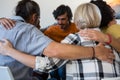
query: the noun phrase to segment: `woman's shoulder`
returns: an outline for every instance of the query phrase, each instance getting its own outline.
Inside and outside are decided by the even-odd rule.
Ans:
[[[115,29],[120,29],[120,24],[115,24],[113,25],[112,25],[108,28]]]

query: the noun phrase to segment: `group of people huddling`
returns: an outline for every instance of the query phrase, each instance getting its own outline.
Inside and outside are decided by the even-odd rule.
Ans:
[[[72,23],[73,14],[69,6],[63,4],[59,6],[53,11],[53,15],[56,21],[55,23],[45,28],[41,28],[39,18],[40,20],[40,10],[39,6],[35,1],[31,0],[22,0],[18,2],[18,3],[15,9],[15,15],[10,18],[0,18],[0,66],[8,66],[11,70],[15,80],[99,80],[107,78],[113,78],[120,77],[120,25],[116,23],[115,12],[105,1],[101,0],[92,0],[86,3],[81,3],[76,9],[74,15],[74,19]],[[38,76],[32,76],[37,72]]]

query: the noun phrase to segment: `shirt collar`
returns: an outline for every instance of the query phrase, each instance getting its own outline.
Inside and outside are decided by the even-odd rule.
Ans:
[[[20,21],[25,22],[25,21],[22,17],[18,16],[13,16],[9,18],[16,21]]]

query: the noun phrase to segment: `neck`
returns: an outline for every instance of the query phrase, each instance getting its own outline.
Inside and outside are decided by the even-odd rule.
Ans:
[[[70,22],[64,26],[63,26],[60,28],[64,30],[68,29],[71,23]]]

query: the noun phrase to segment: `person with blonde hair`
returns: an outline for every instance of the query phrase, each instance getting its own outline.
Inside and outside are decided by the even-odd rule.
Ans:
[[[106,43],[111,45],[113,47],[119,52],[120,52],[120,25],[116,23],[115,16],[115,11],[110,7],[111,6],[107,4],[106,1],[100,0],[91,0],[90,3],[92,3],[96,5],[100,10],[102,17],[102,18],[99,28],[100,28],[102,32],[101,32],[94,30],[89,29],[85,30],[82,30],[79,32],[82,37],[83,35],[86,39],[90,40],[94,40],[102,43]]]
[[[115,77],[120,76],[119,68],[120,64],[119,65],[120,59],[119,53],[116,53],[118,52],[114,50],[111,46],[107,45],[106,46],[106,47],[111,48],[113,51],[115,56],[115,60],[114,60],[113,64],[108,63],[104,61],[99,60],[95,58],[89,59],[81,59],[73,60],[66,64],[67,79],[69,78],[71,80],[100,80],[104,78],[113,77]],[[95,5],[91,3],[86,3],[79,5],[76,10],[74,14],[74,21],[76,25],[79,30],[93,29],[99,31],[100,31],[99,27],[101,22],[101,14],[99,8]],[[75,45],[86,46],[90,46],[94,47],[100,42],[98,42],[91,40],[85,40],[84,37],[80,36],[79,33],[75,33],[77,34],[69,34],[63,41],[62,39],[62,43],[67,43]]]
[[[98,74],[104,73],[105,74],[104,77],[114,77],[114,74],[117,75],[119,74],[118,70],[119,72],[118,62],[115,61],[117,60],[113,61],[114,57],[111,51],[109,54],[109,49],[107,49],[105,50],[103,46],[100,45],[100,44],[96,46],[96,43],[93,41],[88,41],[84,40],[76,33],[69,37],[69,36],[62,40],[62,44],[56,42],[43,35],[40,31],[32,25],[32,32],[30,28],[30,32],[29,30],[30,26],[31,25],[25,22],[19,22],[19,20],[17,24],[21,25],[19,24],[21,23],[25,25],[21,27],[24,27],[28,29],[23,31],[25,31],[23,35],[27,35],[26,32],[31,33],[31,34],[30,38],[28,38],[27,36],[25,41],[29,41],[30,40],[32,42],[29,44],[26,43],[28,42],[24,42],[25,44],[23,44],[19,42],[21,41],[20,40],[25,38],[26,37],[21,36],[20,37],[18,40],[11,40],[11,39],[7,34],[5,38],[9,39],[11,42],[16,41],[16,43],[20,43],[19,45],[21,45],[19,48],[17,44],[15,45],[14,43],[12,47],[12,44],[8,41],[6,40],[0,41],[0,54],[3,54],[2,57],[7,57],[12,59],[13,60],[17,60],[26,65],[30,67],[34,68],[39,71],[45,72],[49,72],[53,69],[57,68],[61,66],[67,62],[68,60],[65,61],[64,59],[69,59],[70,61],[71,62],[67,63],[66,80],[90,80],[96,80],[96,79],[100,80],[102,76]],[[81,8],[83,9],[81,13],[83,13],[84,15],[80,15],[78,16],[83,16],[85,15],[85,20],[89,20],[87,21],[83,22],[85,21],[81,19],[83,18],[79,18],[78,22],[75,22],[78,27],[83,26],[87,26],[87,22],[89,23],[89,21],[92,26],[99,26],[99,24],[94,24],[94,22],[92,22],[96,20],[96,18],[100,18],[100,14],[92,15],[87,14],[95,11],[99,13],[96,6],[90,3],[86,3],[81,5],[80,6],[76,11],[75,16],[79,8]],[[2,31],[0,28],[1,33],[2,33],[0,37],[2,40],[3,36],[2,34],[9,33],[9,35],[13,35],[14,37],[15,32],[14,34],[10,34],[11,30],[12,31],[22,26],[17,27],[17,26],[12,29],[7,31],[5,28],[4,31],[1,25]],[[29,53],[39,53],[38,57],[37,55],[35,58],[35,56],[27,54],[24,54],[24,52]],[[108,69],[107,69],[102,72],[98,72],[100,71],[96,69],[100,69],[106,67],[107,64]],[[43,55],[41,54],[43,54],[46,56],[44,57],[39,56],[39,55]],[[88,66],[93,68],[90,71],[88,67]],[[16,49],[16,46],[18,50],[14,49],[13,47],[14,46]],[[33,33],[37,36],[34,36],[32,33]],[[110,74],[105,73],[106,71]],[[26,47],[24,46],[22,46],[26,44]],[[81,47],[85,45],[87,46],[83,47]],[[63,60],[56,59],[59,58]],[[22,30],[18,30],[18,32],[20,31]],[[49,58],[51,57],[55,57],[53,58]],[[107,63],[107,62],[111,62],[111,63]],[[112,62],[115,64],[111,64]],[[49,57],[45,57],[47,56],[49,56]],[[28,27],[26,26],[29,25]],[[32,44],[35,43],[37,44]],[[74,45],[69,45],[72,44]],[[25,50],[27,49],[28,51]],[[3,56],[6,55],[8,56]],[[82,25],[81,23],[82,21]],[[112,67],[112,71],[111,69]]]

